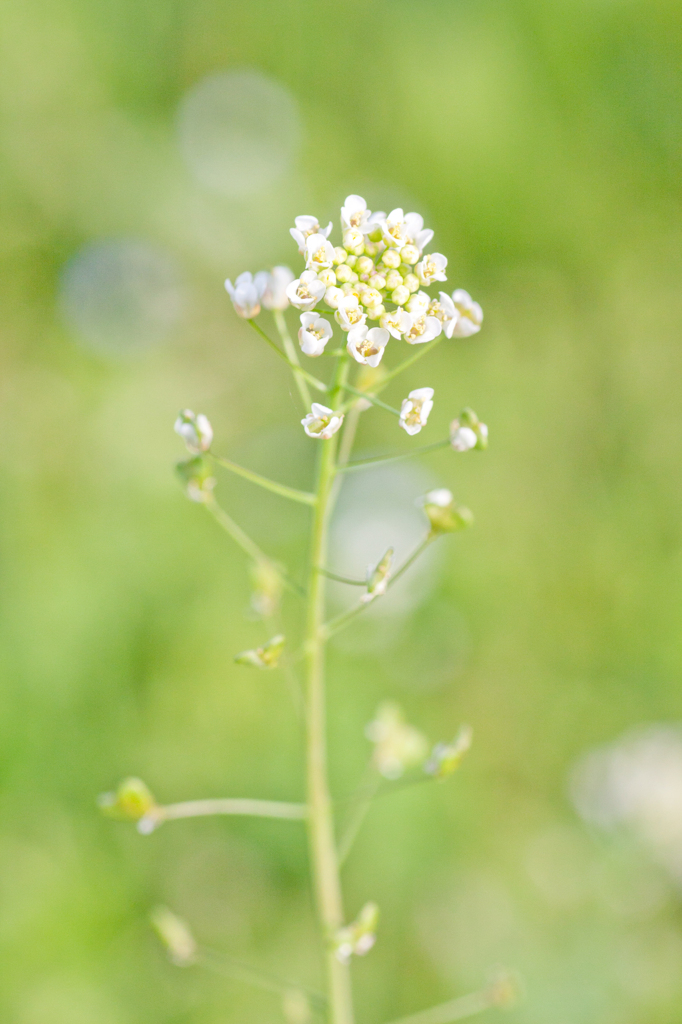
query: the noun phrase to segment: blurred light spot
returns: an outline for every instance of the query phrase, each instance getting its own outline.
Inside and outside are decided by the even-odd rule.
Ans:
[[[590,871],[592,854],[584,836],[577,829],[564,826],[552,826],[536,834],[528,845],[525,861],[528,874],[547,903],[560,908],[573,906],[582,902],[589,894]]]
[[[629,934],[622,939],[621,947],[615,960],[615,972],[622,989],[637,1002],[646,1004],[669,1000],[679,993],[682,968],[682,939],[677,931],[670,927],[658,926],[649,928],[640,934]]]
[[[205,78],[192,87],[181,101],[178,122],[179,142],[182,155],[190,170],[203,185],[224,195],[237,196],[258,192],[274,183],[288,171],[297,153],[301,137],[300,117],[296,100],[285,87],[253,69],[219,74]]]
[[[579,760],[572,772],[570,783],[570,793],[576,808],[585,821],[607,829],[626,827],[642,842],[652,856],[668,870],[678,884],[682,884],[682,728],[661,725],[644,727],[629,732],[613,744],[590,751]]]
[[[166,252],[146,242],[128,239],[111,239],[89,243],[76,253],[65,266],[62,276],[59,296],[61,312],[66,325],[90,346],[113,353],[129,353],[162,341],[177,326],[185,306],[185,290],[176,264]]]

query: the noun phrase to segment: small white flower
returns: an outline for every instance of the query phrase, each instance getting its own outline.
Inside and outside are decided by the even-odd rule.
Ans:
[[[263,288],[265,283],[261,275],[256,275],[255,280],[251,272],[244,272],[237,277],[234,286],[229,278],[225,282],[225,287],[233,303],[236,313],[246,319],[251,319],[260,313],[260,305]]]
[[[324,439],[329,439],[339,430],[344,418],[343,414],[339,414],[328,408],[317,403],[312,403],[311,410],[301,421],[307,435],[313,438]]]
[[[196,455],[209,450],[213,439],[213,430],[207,417],[201,413],[196,415],[188,408],[179,413],[174,425],[175,432],[184,440],[189,451]]]
[[[454,450],[461,452],[469,451],[477,445],[478,438],[475,432],[471,427],[458,425],[451,433],[451,444]]]
[[[290,229],[290,233],[292,237],[297,244],[301,255],[305,254],[306,240],[309,236],[316,234],[321,234],[327,239],[332,229],[332,222],[330,221],[326,229],[321,228],[318,221],[314,216],[308,215],[303,215],[295,218],[295,227]]]
[[[421,314],[423,315],[414,317],[413,324],[409,332],[404,335],[404,339],[410,344],[420,344],[428,342],[436,338],[441,334],[442,326],[440,321],[437,317]]]
[[[431,491],[424,495],[423,499],[420,499],[420,503],[424,505],[434,505],[443,508],[450,506],[454,500],[452,492],[445,488],[439,488]]]
[[[276,266],[270,272],[264,271],[257,274],[254,279],[255,283],[262,288],[262,306],[268,310],[285,310],[289,305],[287,294],[287,288],[294,279],[294,274],[287,266]]]
[[[411,329],[413,325],[413,316],[401,308],[387,312],[381,317],[380,321],[381,327],[385,328],[395,338],[399,339]]]
[[[368,724],[365,730],[366,737],[374,744],[373,763],[380,773],[386,778],[393,780],[401,777],[405,771],[423,762],[429,749],[425,735],[406,722],[401,708],[392,702],[385,702],[378,707],[375,719]]]
[[[480,331],[483,318],[483,312],[479,304],[473,301],[469,293],[462,289],[457,289],[452,294],[452,301],[458,315],[450,337],[468,337]]]
[[[293,281],[286,287],[286,295],[292,305],[299,310],[310,311],[322,299],[326,290],[324,283],[318,280],[316,272],[307,270],[302,273],[300,278]]]
[[[335,257],[335,250],[324,234],[319,233],[309,236],[306,240],[306,245],[305,252],[307,269],[318,271],[331,268]]]
[[[333,329],[328,320],[314,312],[303,312],[300,317],[301,326],[298,333],[299,343],[302,351],[309,356],[319,356],[323,354],[325,346],[332,337]]]
[[[434,234],[433,230],[429,229],[424,229],[424,224],[423,217],[417,213],[411,212],[406,215],[405,220],[408,237],[411,243],[415,245],[420,252],[431,242]]]
[[[415,266],[415,273],[421,284],[428,287],[435,281],[446,281],[447,277],[445,271],[448,262],[446,257],[439,253],[434,253],[425,256],[422,261]]]
[[[486,424],[480,421],[475,412],[469,408],[465,408],[458,418],[453,420],[450,425],[450,441],[454,450],[462,452],[476,448],[484,451],[488,446],[488,428]]]
[[[381,360],[390,337],[388,330],[380,327],[375,327],[368,330],[366,326],[362,325],[351,329],[348,334],[347,345],[347,350],[357,362],[375,368]]]
[[[376,931],[379,915],[378,906],[372,902],[366,904],[362,909],[355,922],[339,929],[334,937],[334,944],[336,957],[341,963],[348,964],[353,955],[363,956],[374,946],[376,939]]]
[[[340,300],[343,298],[344,294],[343,290],[337,286],[329,286],[325,292],[324,299],[327,305],[332,309],[336,309]]]
[[[417,317],[427,313],[431,302],[430,296],[425,292],[420,290],[411,296],[406,305],[407,310],[413,317]]]
[[[339,301],[337,309],[335,314],[335,318],[343,330],[348,331],[353,327],[365,325],[367,315],[360,306],[358,298],[355,294],[351,293],[343,296]]]
[[[381,227],[383,240],[388,247],[397,248],[402,248],[411,241],[408,224],[401,208],[395,208],[381,223]]]
[[[408,397],[402,401],[399,424],[408,434],[413,435],[418,433],[426,423],[433,406],[434,389],[427,387],[411,391]]]
[[[365,235],[374,228],[369,226],[371,214],[367,207],[366,201],[360,195],[349,195],[346,199],[344,204],[341,208],[341,225],[343,233],[352,228],[358,229]]]

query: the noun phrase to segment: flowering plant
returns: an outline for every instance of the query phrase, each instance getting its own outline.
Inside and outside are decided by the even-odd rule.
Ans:
[[[143,834],[172,819],[214,814],[241,814],[304,821],[308,828],[311,866],[326,973],[324,993],[311,993],[291,984],[282,984],[283,1010],[290,1020],[308,1020],[313,1013],[323,1014],[332,1024],[353,1024],[350,965],[354,956],[367,954],[376,941],[380,909],[369,901],[349,924],[343,906],[340,869],[379,788],[426,778],[445,780],[457,770],[471,742],[471,729],[463,725],[454,740],[433,745],[405,719],[396,704],[383,704],[365,732],[373,747],[370,763],[371,784],[360,787],[341,830],[329,786],[326,757],[325,648],[327,641],[388,590],[436,538],[472,525],[472,515],[443,487],[418,500],[425,514],[425,538],[398,568],[390,547],[368,568],[365,580],[331,572],[327,562],[329,519],[344,476],[405,455],[370,460],[350,458],[359,417],[373,405],[395,416],[399,427],[412,437],[425,427],[434,404],[434,387],[420,385],[409,392],[397,410],[378,397],[385,387],[445,339],[466,338],[480,331],[483,315],[480,306],[462,289],[433,296],[426,289],[446,281],[447,257],[425,251],[434,236],[417,213],[371,212],[361,196],[349,195],[341,209],[342,246],[331,242],[332,223],[323,229],[313,215],[298,216],[290,232],[306,265],[298,276],[282,265],[268,272],[244,273],[224,283],[236,311],[292,370],[304,411],[301,423],[306,435],[319,443],[315,491],[301,491],[266,478],[213,452],[213,428],[205,415],[183,409],[174,426],[192,456],[177,467],[188,497],[206,508],[251,561],[255,611],[265,620],[274,618],[286,590],[305,604],[303,636],[298,654],[279,629],[260,647],[236,654],[236,663],[258,669],[284,669],[296,684],[300,665],[306,678],[300,701],[306,727],[307,796],[301,804],[235,797],[161,805],[139,779],[125,779],[116,791],[99,799],[104,812],[135,822]],[[287,569],[267,555],[220,506],[215,498],[216,467],[222,467],[289,500],[311,507],[311,529],[306,583],[302,587]],[[410,1024],[443,1024],[511,1000],[513,986],[507,975],[498,975],[480,991],[409,1017]],[[176,964],[215,963],[215,954],[200,948],[186,925],[165,908],[155,910],[152,922]],[[488,429],[469,408],[452,421],[449,438],[407,452],[407,456],[442,447],[461,453],[487,447]],[[329,578],[363,589],[358,601],[338,616],[326,619],[325,588]],[[299,353],[308,358],[332,357],[335,362],[327,383],[304,366]],[[388,370],[382,365],[387,352],[402,344],[421,347]],[[262,309],[272,313],[281,341],[281,348],[256,320]],[[283,314],[290,305],[298,312],[298,351]],[[242,979],[273,989],[273,979],[249,968]],[[346,337],[343,347],[333,347],[337,331]]]

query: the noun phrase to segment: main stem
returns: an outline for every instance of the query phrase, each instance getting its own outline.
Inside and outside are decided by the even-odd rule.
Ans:
[[[349,967],[338,960],[333,947],[333,936],[344,923],[343,906],[331,800],[328,783],[326,743],[325,682],[325,640],[321,629],[325,615],[325,579],[317,567],[327,565],[328,529],[331,510],[338,434],[330,439],[318,442],[321,446],[316,493],[317,497],[311,541],[306,634],[307,700],[306,718],[307,728],[307,796],[309,812],[308,823],[313,879],[318,913],[325,947],[330,1024],[353,1024],[352,994]],[[342,357],[337,368],[336,378],[330,401],[332,409],[339,400],[348,362]]]

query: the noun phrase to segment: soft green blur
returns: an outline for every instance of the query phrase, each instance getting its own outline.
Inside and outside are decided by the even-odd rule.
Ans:
[[[315,443],[303,437],[297,397],[285,368],[232,312],[222,278],[280,262],[301,268],[288,228],[300,212],[335,220],[346,193],[365,193],[371,205],[419,210],[436,232],[435,249],[449,256],[449,286],[467,288],[486,311],[483,332],[472,340],[446,343],[385,394],[396,404],[410,388],[434,384],[437,405],[418,443],[439,439],[462,406],[471,405],[491,429],[487,454],[437,452],[405,471],[407,509],[423,483],[449,487],[476,515],[475,530],[439,541],[440,570],[413,611],[338,640],[330,654],[330,738],[334,791],[343,798],[363,777],[369,746],[362,732],[380,700],[394,698],[433,740],[451,738],[462,721],[474,726],[474,746],[453,781],[410,788],[377,801],[344,871],[349,918],[370,898],[381,906],[379,941],[355,969],[359,1024],[375,1024],[479,987],[496,963],[520,970],[526,998],[506,1019],[521,1024],[668,1024],[682,1015],[682,931],[679,890],[642,848],[584,826],[566,794],[570,768],[583,752],[641,722],[674,722],[681,716],[682,272],[682,20],[675,0],[547,0],[303,3],[298,0],[15,0],[2,6],[2,348],[3,528],[0,886],[0,1019],[15,1024],[263,1024],[283,1019],[277,997],[200,970],[169,965],[149,928],[148,913],[161,902],[185,917],[202,943],[312,987],[320,984],[303,827],[295,822],[210,819],[170,823],[148,838],[97,813],[95,797],[127,775],[140,775],[162,801],[226,795],[298,800],[303,794],[300,731],[283,678],[233,665],[233,655],[268,638],[251,615],[246,561],[200,507],[186,501],[172,471],[184,448],[171,429],[178,409],[188,406],[211,416],[219,452],[298,487],[310,486]],[[293,164],[277,180],[245,195],[219,194],[182,162],[176,132],[178,103],[204,75],[250,68],[281,84],[299,104],[302,140],[292,137]],[[175,327],[155,334],[112,307],[102,346],[80,333],[64,302],[65,265],[88,243],[129,238],[162,254]],[[294,567],[304,551],[307,511],[222,476],[217,495],[263,546]],[[357,446],[366,452],[408,447],[394,420],[375,409],[366,414]],[[638,885],[657,895],[628,902],[615,896]],[[294,630],[296,603],[287,598],[286,627]]]

